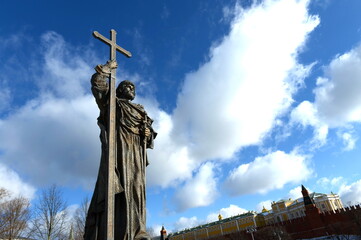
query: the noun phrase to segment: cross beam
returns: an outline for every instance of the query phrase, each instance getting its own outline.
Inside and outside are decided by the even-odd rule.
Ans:
[[[115,89],[116,75],[116,70],[115,68],[111,70],[109,78],[109,93],[108,126],[108,164],[106,186],[106,204],[105,208],[106,220],[106,236],[105,240],[114,240],[114,216],[115,207],[114,203],[115,193],[114,185],[115,175],[116,149],[116,93]],[[122,48],[116,44],[116,31],[112,29],[110,32],[111,36],[110,40],[100,34],[96,31],[93,32],[93,36],[98,39],[110,46],[110,60],[115,61],[116,59],[116,50],[129,58],[132,56],[130,52]],[[101,235],[100,238],[104,238]]]
[[[110,32],[111,32],[111,38],[110,40],[105,37],[98,32],[96,31],[93,32],[93,36],[98,39],[105,43],[111,47],[111,55],[110,60],[115,60],[116,56],[116,51],[118,51],[124,55],[129,58],[132,56],[130,52],[124,49],[118,45],[116,43],[116,31],[112,29]]]

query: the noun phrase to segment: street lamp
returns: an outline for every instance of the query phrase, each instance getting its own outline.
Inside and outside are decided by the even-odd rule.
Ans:
[[[278,240],[281,240],[281,237],[279,233],[281,233],[282,236],[283,232],[281,230],[280,232],[276,231],[278,232],[274,231],[273,232],[274,237],[278,237]]]
[[[252,240],[254,240],[254,236],[253,233],[257,231],[256,227],[248,227],[246,230],[246,232],[251,234],[252,238]]]

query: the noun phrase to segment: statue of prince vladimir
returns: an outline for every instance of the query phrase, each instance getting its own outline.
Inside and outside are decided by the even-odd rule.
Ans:
[[[157,133],[153,130],[152,125],[153,120],[149,118],[142,105],[130,102],[135,98],[135,86],[132,82],[125,80],[120,83],[116,90],[116,141],[115,186],[115,205],[114,240],[152,239],[146,231],[146,199],[145,188],[146,182],[145,173],[148,162],[146,148],[153,148],[153,143]],[[95,68],[96,72],[91,79],[91,89],[94,96],[100,112],[98,119],[98,123],[100,130],[101,149],[102,149],[100,165],[94,193],[89,208],[86,222],[84,240],[104,240],[106,235],[105,230],[106,229],[105,208],[107,169],[107,136],[109,93],[109,85],[107,80],[110,74],[112,69],[117,68],[117,63],[114,61],[109,61],[104,65],[97,65]]]

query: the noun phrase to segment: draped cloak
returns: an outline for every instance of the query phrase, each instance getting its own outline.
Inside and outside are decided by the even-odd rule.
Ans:
[[[129,100],[117,98],[116,103],[116,129],[117,143],[116,147],[115,188],[115,216],[114,227],[116,240],[151,239],[146,231],[146,222],[145,169],[148,164],[145,148],[153,148],[153,141],[157,134],[151,127],[153,120],[148,117],[142,105],[131,103]],[[105,212],[107,168],[107,157],[108,139],[107,135],[108,111],[108,91],[109,89],[106,76],[97,73],[92,76],[91,82],[92,84],[92,91],[100,111],[98,122],[101,131],[100,136],[102,148],[101,159],[98,175],[95,188],[88,212],[86,222],[84,240],[102,240],[106,239],[106,216]],[[144,130],[146,126],[151,132],[151,137],[145,137]]]

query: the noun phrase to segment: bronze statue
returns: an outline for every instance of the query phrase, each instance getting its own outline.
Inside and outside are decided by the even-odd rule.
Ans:
[[[135,87],[133,83],[129,81],[122,81],[118,86],[116,90],[116,153],[114,185],[115,198],[114,203],[114,240],[151,239],[146,230],[146,203],[145,188],[146,182],[145,173],[145,169],[148,164],[146,152],[146,148],[153,148],[153,141],[157,134],[152,128],[152,119],[148,117],[142,105],[131,103],[135,96]],[[98,124],[101,130],[100,137],[102,148],[101,161],[97,180],[94,192],[88,212],[86,223],[84,240],[102,240],[106,239],[107,224],[106,217],[106,185],[108,170],[107,156],[108,152],[108,136],[107,126],[109,115],[108,111],[109,97],[109,85],[107,80],[113,69],[117,68],[117,63],[114,61],[109,61],[104,65],[99,65],[95,68],[96,72],[91,78],[92,90],[93,95],[100,110],[100,114],[98,118]]]

